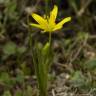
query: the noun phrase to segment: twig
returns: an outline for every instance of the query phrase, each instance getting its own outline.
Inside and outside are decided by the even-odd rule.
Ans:
[[[92,1],[93,0],[87,0],[87,2],[85,3],[83,7],[78,11],[80,12],[77,12],[77,16],[80,16],[78,17],[82,16],[82,15],[85,11],[85,10],[89,5]],[[86,1],[86,0],[85,0],[85,1]]]
[[[52,96],[56,96],[55,93],[54,89],[52,89]]]
[[[70,63],[71,65],[72,63],[78,56],[84,46],[85,46],[88,39],[88,37],[86,37],[84,41],[82,46],[79,48],[77,52],[73,58],[71,58]]]

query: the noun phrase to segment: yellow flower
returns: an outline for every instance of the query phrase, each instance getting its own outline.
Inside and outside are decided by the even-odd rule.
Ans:
[[[58,8],[55,4],[53,9],[50,13],[50,17],[46,16],[49,18],[46,18],[46,19],[34,13],[33,12],[32,16],[35,20],[36,22],[37,20],[38,24],[32,23],[30,25],[41,29],[45,31],[42,32],[52,32],[56,30],[60,29],[64,26],[62,25],[65,24],[65,23],[70,21],[71,19],[71,17],[64,18],[63,20],[56,24],[55,20],[56,21],[57,14],[58,12]]]

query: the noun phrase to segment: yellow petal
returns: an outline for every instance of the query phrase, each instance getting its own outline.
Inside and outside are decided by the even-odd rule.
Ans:
[[[47,32],[48,31],[44,30],[42,31],[40,32],[43,33]]]
[[[33,12],[32,16],[40,25],[44,25],[48,23],[47,22],[45,19],[38,15],[34,13]]]
[[[38,24],[30,23],[31,26],[38,28],[43,29],[42,26],[41,26]]]
[[[55,31],[60,29],[64,26],[56,26],[58,27],[54,26],[56,27],[51,31]]]
[[[49,21],[50,25],[54,26],[55,25],[55,21],[57,16],[58,10],[58,8],[55,4],[54,7],[52,11],[50,12],[50,16]]]
[[[62,28],[63,24],[65,24],[67,22],[71,21],[71,17],[66,17],[68,18],[65,18],[60,22],[57,24],[53,30],[54,31]]]

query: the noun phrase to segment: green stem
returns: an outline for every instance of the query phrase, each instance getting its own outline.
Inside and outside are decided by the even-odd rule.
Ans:
[[[51,32],[49,32],[49,43],[51,46]]]
[[[29,15],[27,15],[27,19],[28,29],[29,35],[28,33],[29,37],[29,45],[31,49],[32,46],[32,39],[30,27],[29,23],[30,25]]]
[[[30,22],[29,15],[27,15],[27,19],[28,29],[29,35],[28,33],[29,39],[29,50],[31,50],[32,58],[34,65],[36,65],[36,63],[34,55],[33,47],[31,46],[33,46],[32,42],[33,44],[32,32],[31,28],[30,30],[30,24],[29,26]]]

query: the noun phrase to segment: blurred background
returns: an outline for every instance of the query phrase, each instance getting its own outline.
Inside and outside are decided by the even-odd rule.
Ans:
[[[96,10],[96,0],[49,0],[48,3],[48,11],[52,10],[54,5],[57,5],[59,9],[57,18],[56,22],[58,23],[60,21],[64,18],[70,16],[72,17],[72,21],[65,24],[63,28],[53,33],[52,34],[52,47],[54,51],[54,57],[53,64],[50,71],[50,80],[51,84],[49,84],[49,96],[55,96],[51,94],[55,93],[56,96],[96,96]],[[48,33],[42,34],[39,29],[35,28],[31,28],[31,26],[29,26],[29,22],[34,22],[33,17],[32,19],[31,15],[33,12],[37,13],[43,16],[45,12],[45,1],[43,0],[0,0],[0,96],[35,96],[38,92],[36,85],[36,77],[34,74],[34,67],[32,62],[32,58],[31,49],[29,45],[30,40],[29,40],[31,35],[33,39],[33,40],[37,40],[42,43],[42,44],[48,40]]]

